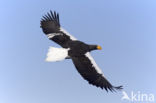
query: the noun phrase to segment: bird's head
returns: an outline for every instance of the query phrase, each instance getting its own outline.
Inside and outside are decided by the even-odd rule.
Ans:
[[[96,50],[102,50],[102,47],[98,45],[89,45],[89,51]]]

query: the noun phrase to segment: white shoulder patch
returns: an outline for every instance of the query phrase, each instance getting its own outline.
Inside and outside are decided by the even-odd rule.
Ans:
[[[47,55],[46,61],[49,62],[61,61],[68,57],[68,51],[69,49],[60,48],[50,47],[48,52]]]
[[[71,40],[78,40],[76,38],[72,36],[72,35],[62,28],[60,28],[60,31],[64,32],[65,34],[69,36]],[[50,39],[57,35],[63,35],[60,33],[50,33],[46,35],[48,36],[47,37]]]
[[[47,37],[50,39],[57,35],[61,35],[61,33],[49,33],[51,34],[47,34]]]
[[[70,36],[71,40],[77,40],[77,39],[65,30],[62,28],[60,28],[60,31],[64,32],[66,35]]]
[[[102,70],[100,69],[93,58],[89,52],[88,51],[85,55],[87,56],[85,57],[88,57],[96,70],[99,74],[103,74]]]

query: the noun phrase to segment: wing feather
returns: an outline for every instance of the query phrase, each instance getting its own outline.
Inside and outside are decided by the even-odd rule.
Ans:
[[[77,70],[84,79],[88,81],[88,83],[93,85],[97,87],[101,87],[99,88],[104,89],[107,91],[109,90],[112,91],[118,90],[122,89],[122,86],[114,87],[104,76],[101,72],[99,73],[94,65],[93,63],[92,65],[92,61],[85,55],[84,55],[80,57],[71,57],[74,64]]]
[[[59,18],[59,14],[54,11],[55,12],[50,11],[50,12],[43,16],[43,18],[41,18],[41,27],[43,31],[48,37],[49,39],[55,42],[64,48],[68,48],[67,47],[66,43],[71,40],[76,40],[73,36],[68,33],[63,29],[61,28]]]

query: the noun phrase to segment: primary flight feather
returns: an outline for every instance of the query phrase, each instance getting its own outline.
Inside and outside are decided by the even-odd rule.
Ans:
[[[49,39],[55,42],[61,46],[63,48],[60,48],[50,47],[47,56],[46,61],[52,62],[56,61],[60,61],[66,59],[72,59],[73,63],[75,66],[77,70],[84,79],[88,81],[88,83],[106,90],[106,91],[111,90],[109,91],[121,90],[122,88],[122,86],[118,86],[116,87],[114,86],[105,78],[103,73],[94,60],[90,53],[93,50],[100,50],[102,49],[101,46],[97,45],[90,45],[78,40],[63,29],[61,27],[59,19],[59,14],[54,11],[54,12],[51,11],[45,15],[41,20],[40,24],[43,31],[47,36]]]

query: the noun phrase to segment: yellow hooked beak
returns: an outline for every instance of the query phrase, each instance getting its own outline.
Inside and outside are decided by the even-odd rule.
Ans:
[[[97,48],[98,50],[102,50],[102,47],[98,45]]]

